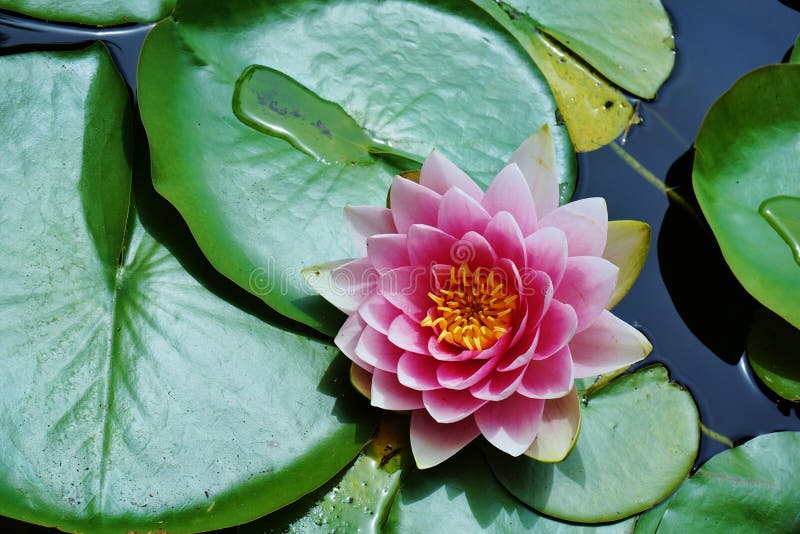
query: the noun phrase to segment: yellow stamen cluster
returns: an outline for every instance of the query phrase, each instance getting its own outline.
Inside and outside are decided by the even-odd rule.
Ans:
[[[513,313],[517,306],[517,295],[509,295],[499,275],[491,270],[479,268],[473,273],[467,265],[463,264],[458,267],[451,267],[449,279],[443,283],[437,294],[428,292],[429,297],[436,305],[435,312],[431,311],[421,322],[421,326],[433,328],[437,333],[439,342],[445,341],[451,344],[471,350],[484,350],[489,348],[508,331],[513,319]]]

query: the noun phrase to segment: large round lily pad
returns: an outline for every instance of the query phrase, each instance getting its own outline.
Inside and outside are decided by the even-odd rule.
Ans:
[[[797,474],[800,469],[800,432],[780,432],[757,437],[738,447],[723,452],[712,458],[684,483],[669,502],[658,527],[658,533],[678,533],[693,532],[706,533],[727,532],[736,533],[759,532],[800,532],[800,507],[798,503],[800,484]]]
[[[254,129],[238,119],[231,108],[237,81],[250,65],[260,65],[285,74],[296,85],[338,106],[375,139],[422,158],[435,146],[484,185],[499,171],[517,146],[543,123],[549,123],[556,141],[559,174],[569,182],[574,182],[574,159],[564,126],[555,124],[555,104],[543,77],[514,39],[478,8],[462,1],[372,0],[287,0],[260,3],[236,0],[217,3],[179,2],[174,16],[160,23],[146,39],[139,68],[139,94],[142,116],[151,144],[155,188],[179,209],[206,255],[218,270],[284,314],[327,333],[335,333],[343,318],[309,289],[299,272],[305,267],[355,255],[343,225],[342,206],[364,204],[383,205],[392,175],[403,169],[378,156],[360,164],[325,164],[294,147],[290,142]]]
[[[55,21],[70,22],[100,26],[108,26],[127,23],[157,21],[167,16],[174,6],[176,0],[88,0],[74,1],[52,0],[0,0],[0,8],[37,18]]]
[[[693,177],[694,188],[701,207],[719,243],[725,259],[740,282],[753,296],[796,327],[800,328],[800,264],[795,256],[800,250],[800,224],[797,219],[800,208],[800,176],[797,164],[800,152],[800,64],[783,64],[763,67],[746,74],[715,102],[705,118],[697,138]],[[773,208],[759,211],[761,207]]]
[[[0,314],[3,318],[0,348],[0,515],[81,532],[200,531],[240,523],[274,510],[322,484],[355,456],[371,432],[369,410],[350,394],[346,377],[348,362],[330,345],[285,329],[290,323],[270,310],[263,310],[262,319],[281,319],[281,329],[226,302],[205,287],[214,283],[206,276],[201,283],[187,271],[201,268],[189,256],[175,257],[154,235],[172,230],[158,221],[166,206],[144,180],[134,190],[141,217],[131,205],[131,129],[129,96],[104,46],[97,45],[81,52],[24,54],[0,58],[0,72],[6,81],[0,99],[0,154]],[[192,248],[185,235],[175,246]]]
[[[490,462],[500,482],[520,499],[545,514],[572,521],[593,523],[617,520],[646,510],[666,497],[686,478],[694,462],[699,446],[699,422],[697,409],[691,395],[679,386],[669,383],[666,368],[656,365],[615,379],[606,385],[589,393],[588,402],[583,408],[581,433],[574,449],[563,462],[555,464],[537,462],[526,457],[514,458],[496,451],[489,455]]]

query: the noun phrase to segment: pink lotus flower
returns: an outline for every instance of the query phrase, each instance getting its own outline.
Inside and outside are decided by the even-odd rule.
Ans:
[[[544,461],[561,461],[573,447],[580,425],[580,404],[573,379],[608,373],[643,359],[652,348],[644,335],[606,310],[618,285],[619,267],[602,256],[609,249],[624,263],[642,253],[627,231],[618,245],[607,244],[609,223],[603,198],[582,199],[559,207],[552,138],[546,126],[523,143],[485,192],[463,172],[435,150],[424,162],[418,182],[396,176],[390,191],[390,207],[347,207],[344,218],[362,257],[310,268],[304,272],[313,287],[349,316],[334,341],[353,362],[353,383],[370,397],[372,405],[389,410],[411,411],[410,439],[414,457],[420,469],[437,465],[481,434],[493,445],[515,457],[524,453]],[[635,268],[620,281],[617,293],[626,292],[638,272]]]

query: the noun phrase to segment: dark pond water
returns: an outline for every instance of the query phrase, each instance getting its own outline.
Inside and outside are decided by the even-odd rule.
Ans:
[[[632,130],[623,149],[690,203],[695,213],[669,201],[666,194],[648,182],[609,147],[579,157],[580,178],[576,197],[601,196],[607,198],[611,219],[640,219],[652,225],[654,239],[646,267],[630,294],[614,311],[644,331],[656,347],[648,361],[665,362],[674,379],[691,390],[699,406],[704,425],[736,442],[756,435],[779,430],[800,430],[800,409],[771,395],[752,373],[743,356],[748,325],[758,304],[743,290],[727,268],[708,227],[695,217],[698,209],[691,188],[692,143],[704,115],[714,100],[744,73],[759,66],[785,60],[800,29],[800,2],[772,0],[663,0],[673,20],[678,55],[675,71],[654,102],[643,102],[639,111],[645,122]],[[105,41],[133,91],[138,51],[150,25],[134,25],[105,30],[37,22],[0,11],[0,55],[38,49],[77,48],[97,39]],[[727,446],[704,436],[698,465]],[[19,523],[0,524],[16,531],[39,530]]]

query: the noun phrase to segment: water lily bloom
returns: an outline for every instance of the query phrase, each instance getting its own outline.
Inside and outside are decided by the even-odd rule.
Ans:
[[[620,238],[607,244],[610,226],[604,199],[587,198],[559,206],[554,146],[546,126],[523,143],[485,191],[437,150],[424,161],[418,182],[397,176],[390,189],[390,208],[370,206],[345,208],[345,220],[361,257],[318,266],[304,271],[312,287],[349,316],[334,341],[353,362],[353,382],[381,409],[411,412],[410,442],[417,465],[422,469],[442,462],[481,434],[494,446],[515,457],[525,453],[543,461],[561,461],[573,446],[580,427],[580,405],[574,379],[605,374],[643,359],[653,347],[640,332],[607,310],[632,284],[645,254],[650,230],[642,223],[632,223],[635,230],[647,229],[644,243],[623,227],[611,234]]]

